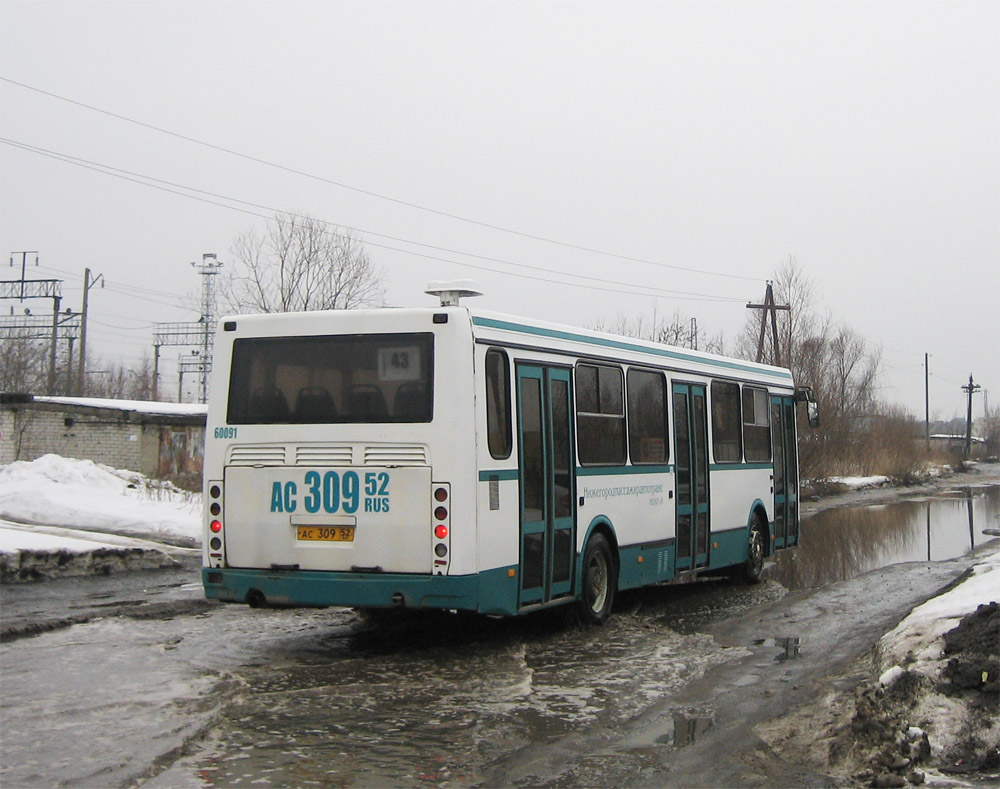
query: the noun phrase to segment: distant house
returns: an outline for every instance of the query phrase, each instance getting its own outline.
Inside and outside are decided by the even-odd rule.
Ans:
[[[80,459],[88,459],[114,467],[138,471],[150,477],[197,478],[202,472],[207,407],[203,405],[71,397],[46,397],[12,393],[0,393],[0,465],[19,460],[31,460],[49,453]]]
[[[964,452],[966,444],[966,436],[963,434],[946,434],[938,433],[929,435],[929,440],[932,447],[943,450],[956,453],[960,453]],[[973,436],[971,439],[971,459],[980,459],[985,456],[987,443],[985,439]]]

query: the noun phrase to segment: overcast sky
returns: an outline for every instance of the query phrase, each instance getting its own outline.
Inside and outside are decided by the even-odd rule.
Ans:
[[[359,230],[370,255],[385,274],[390,305],[433,305],[423,291],[429,279],[472,278],[486,291],[477,306],[585,326],[620,316],[685,315],[710,334],[734,338],[780,263],[792,255],[815,285],[816,305],[884,351],[883,397],[924,416],[923,353],[930,353],[932,415],[964,415],[968,374],[1000,405],[1000,8],[997,2],[218,2],[19,2],[0,1],[1,137],[48,153],[0,144],[0,253],[38,249],[42,266],[28,275],[65,278],[63,305],[79,309],[84,267],[103,275],[106,288],[91,290],[90,348],[108,360],[131,363],[152,352],[152,322],[196,320],[200,278],[190,264],[209,251],[226,263],[234,237],[274,210],[301,212]],[[174,184],[166,191],[52,158],[52,152]],[[43,314],[49,302],[0,305]]]

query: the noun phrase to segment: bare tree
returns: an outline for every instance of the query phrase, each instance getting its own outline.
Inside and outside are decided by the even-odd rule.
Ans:
[[[881,349],[872,347],[849,327],[836,324],[831,316],[819,316],[815,310],[812,282],[802,271],[794,257],[789,256],[779,267],[774,278],[775,298],[779,304],[789,304],[790,310],[778,312],[778,337],[781,359],[790,368],[797,383],[811,386],[818,401],[822,417],[820,430],[804,428],[799,430],[802,472],[804,476],[821,477],[836,473],[858,472],[871,473],[873,458],[871,437],[873,429],[888,422],[882,418],[886,408],[878,402],[876,386],[881,364]],[[755,359],[760,327],[760,314],[750,314],[737,343],[737,353],[745,358]],[[765,347],[765,362],[773,363],[773,350]]]
[[[995,406],[988,409],[984,416],[980,431],[980,435],[985,438],[987,445],[987,455],[993,457],[997,457],[1000,453],[1000,407]]]
[[[353,232],[340,229],[315,218],[294,214],[279,214],[272,219],[263,231],[251,229],[237,237],[232,248],[233,260],[220,282],[220,293],[225,309],[234,313],[348,309],[382,304],[384,296],[383,275],[375,266]]]
[[[789,305],[789,310],[779,310],[777,316],[779,349],[782,362],[794,371],[802,361],[803,343],[812,338],[824,336],[831,322],[829,317],[821,318],[815,312],[814,285],[800,268],[795,257],[790,255],[779,266],[773,277],[774,292],[776,303]],[[760,310],[749,314],[743,330],[737,341],[737,354],[748,359],[754,359],[760,333],[760,320],[767,315]],[[763,362],[774,364],[774,349],[765,342]]]
[[[122,363],[98,363],[105,371],[99,376],[92,376],[87,382],[87,395],[94,397],[135,400],[152,400],[153,362],[146,355],[137,366],[128,367]]]
[[[45,391],[47,385],[48,357],[48,347],[45,342],[21,336],[16,329],[1,329],[0,334],[0,391],[33,393]]]
[[[695,348],[714,353],[723,353],[724,344],[722,334],[710,337],[696,326],[696,322],[676,311],[669,321],[660,315],[654,307],[651,319],[641,315],[630,317],[620,314],[610,321],[599,320],[592,328],[599,331],[605,331],[623,336],[637,338],[680,347]]]

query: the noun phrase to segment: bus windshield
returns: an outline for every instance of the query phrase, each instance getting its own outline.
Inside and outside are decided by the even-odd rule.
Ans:
[[[379,334],[237,339],[234,343],[229,390],[228,424],[329,423],[400,423],[431,422],[433,415],[433,335],[429,333]]]

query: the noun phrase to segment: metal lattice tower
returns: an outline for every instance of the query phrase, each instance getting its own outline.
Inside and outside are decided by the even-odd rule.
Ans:
[[[201,349],[201,390],[200,403],[207,403],[208,386],[212,363],[213,336],[215,319],[215,277],[223,264],[217,260],[216,253],[204,253],[201,263],[194,262],[190,264],[197,269],[203,278],[201,316],[198,322],[202,324]]]

